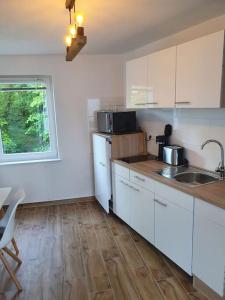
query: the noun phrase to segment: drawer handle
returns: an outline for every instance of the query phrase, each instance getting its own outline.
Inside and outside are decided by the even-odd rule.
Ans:
[[[129,186],[127,183],[121,180],[120,181],[121,183],[127,186]]]
[[[143,182],[145,182],[145,179],[135,175],[134,178],[135,178]]]
[[[138,103],[134,104],[138,106],[139,105],[149,105],[150,104],[155,105],[159,103],[157,102],[146,102],[144,103]]]
[[[189,101],[176,101],[175,104],[191,104],[191,102]]]
[[[138,192],[140,192],[140,190],[128,184],[122,180],[119,181],[126,186],[127,186],[132,189]]]
[[[167,207],[167,204],[164,203],[156,199],[154,201],[162,206]]]
[[[141,191],[133,186],[129,185],[128,185],[130,188],[138,192],[139,192]]]

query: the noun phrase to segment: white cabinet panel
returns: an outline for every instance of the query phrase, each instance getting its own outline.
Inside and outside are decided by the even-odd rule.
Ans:
[[[111,161],[110,163],[111,152],[110,154],[111,149],[110,145],[107,141],[105,137],[93,134],[93,144],[94,166],[95,196],[96,198],[104,209],[108,212],[109,212],[109,201],[111,198]]]
[[[113,199],[114,213],[118,216],[125,222],[129,225],[130,225],[130,208],[132,199],[132,192],[133,192],[129,186],[129,181],[119,176],[114,174],[114,192]]]
[[[130,181],[139,185],[151,191],[154,191],[154,180],[153,180],[150,178],[139,173],[132,170],[130,172]]]
[[[176,66],[176,47],[172,47],[167,49],[150,54],[148,58],[148,85],[152,93],[153,101],[156,105],[153,107],[165,108],[174,107],[175,103],[175,88]]]
[[[193,274],[201,280],[207,285],[221,296],[224,296],[224,286],[225,264],[225,228],[224,224],[225,216],[225,210],[215,207],[200,200],[196,199],[195,211],[194,224],[193,259]],[[221,225],[219,224],[221,215],[223,214],[223,220],[221,217]],[[211,215],[210,212],[210,207],[211,209]]]
[[[190,211],[193,212],[194,208],[194,200],[193,196],[189,195],[178,190],[174,188],[168,186],[159,182],[155,181],[154,188],[155,193],[166,199],[170,202],[174,204]]]
[[[221,86],[222,76],[223,60],[224,38],[224,31],[220,31],[191,41],[177,46],[177,61],[176,84],[176,106],[179,107],[206,108],[217,108],[221,106]]]
[[[132,194],[132,202],[130,208],[131,212],[130,219],[130,226],[147,240],[153,244],[154,244],[154,193],[151,192],[140,186],[135,184],[131,184],[131,187],[133,191]]]
[[[120,165],[121,164],[115,163],[112,164],[112,169],[114,173],[125,178],[129,180],[130,172],[128,168]]]
[[[134,184],[120,176],[119,176],[114,173],[113,176],[113,201],[114,213],[118,216],[136,231],[146,239],[154,245],[154,193],[153,193],[138,185]]]
[[[148,56],[145,56],[140,58],[129,61],[126,64],[126,106],[129,108],[137,108],[148,107],[149,103],[153,102],[152,99],[152,95],[150,90],[149,92],[148,83]]]
[[[162,252],[167,256],[190,275],[192,274],[192,241],[193,219],[193,213],[168,201],[160,196],[156,194],[155,197],[155,246]]]

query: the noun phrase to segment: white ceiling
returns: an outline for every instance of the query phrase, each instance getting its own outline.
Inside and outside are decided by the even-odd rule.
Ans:
[[[77,0],[77,8],[85,12],[86,20],[86,24],[85,31],[88,37],[88,44],[82,51],[83,53],[94,54],[112,54],[123,53],[191,26],[220,15],[225,14],[225,0],[90,0]],[[63,40],[68,21],[68,14],[64,6],[65,0],[0,0],[0,54],[56,54],[65,52]]]

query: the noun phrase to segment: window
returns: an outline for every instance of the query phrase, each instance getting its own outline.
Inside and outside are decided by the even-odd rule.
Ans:
[[[8,77],[6,78],[0,77],[0,163],[20,161],[28,161],[48,159],[54,159],[58,158],[56,131],[53,92],[51,78],[47,76],[31,76],[27,77]]]

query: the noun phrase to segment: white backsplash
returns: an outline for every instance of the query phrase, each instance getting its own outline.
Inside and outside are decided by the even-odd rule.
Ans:
[[[171,140],[172,143],[184,146],[186,150],[186,156],[190,164],[202,168],[212,170],[214,171],[220,161],[220,148],[215,144],[210,144],[205,146],[204,150],[201,150],[201,144],[208,139],[217,139],[225,146],[225,109],[184,109],[152,110],[141,110],[137,112],[138,120],[141,126],[147,133],[147,134],[152,136],[152,140],[148,144],[148,151],[157,155],[158,147],[155,142],[155,136],[164,134],[164,125],[170,123],[173,127],[173,132]]]

